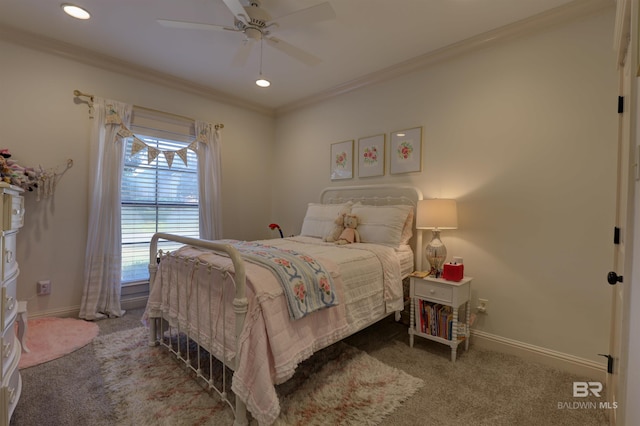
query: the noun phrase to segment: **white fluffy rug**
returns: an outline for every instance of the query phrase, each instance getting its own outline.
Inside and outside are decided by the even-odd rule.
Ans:
[[[321,352],[301,365],[293,378],[277,388],[283,409],[276,425],[376,425],[395,410],[401,403],[423,386],[423,381],[391,367],[348,345],[340,343]],[[98,337],[94,342],[96,354],[101,363],[105,383],[116,409],[120,425],[230,425],[233,421],[231,409],[215,395],[210,397],[186,371],[180,368],[172,356],[165,349],[147,346],[145,327],[133,329]]]

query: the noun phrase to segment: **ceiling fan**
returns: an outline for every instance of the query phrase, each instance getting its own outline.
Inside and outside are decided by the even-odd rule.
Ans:
[[[270,34],[277,28],[282,28],[305,25],[326,20],[335,19],[336,15],[330,3],[326,2],[290,13],[277,18],[272,18],[270,14],[261,7],[262,0],[248,0],[248,6],[243,5],[240,0],[223,0],[224,3],[234,15],[234,26],[229,26],[161,19],[156,20],[162,25],[169,27],[202,30],[223,30],[237,32],[244,34],[246,40],[238,50],[232,62],[233,65],[242,66],[246,62],[252,47],[257,41],[264,42],[297,60],[311,66],[316,65],[321,62],[320,58]]]

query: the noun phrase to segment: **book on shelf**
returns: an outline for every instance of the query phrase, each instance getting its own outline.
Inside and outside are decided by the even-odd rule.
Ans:
[[[420,331],[423,333],[443,338],[448,340],[452,340],[453,330],[453,309],[449,306],[448,306],[426,301],[419,299],[419,312],[418,312]]]

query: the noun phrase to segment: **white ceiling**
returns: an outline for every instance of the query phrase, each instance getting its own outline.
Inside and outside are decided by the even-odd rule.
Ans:
[[[565,9],[580,3],[593,3],[594,0],[418,0],[329,0],[337,18],[300,27],[274,29],[272,34],[323,59],[319,65],[307,66],[268,45],[264,45],[262,70],[273,86],[263,89],[253,84],[259,73],[260,57],[259,43],[254,47],[244,67],[233,66],[232,61],[244,38],[242,34],[229,31],[203,31],[169,28],[158,24],[157,19],[179,20],[233,26],[233,15],[221,0],[68,0],[87,9],[93,15],[89,21],[74,20],[62,12],[60,5],[65,0],[1,0],[0,8],[0,38],[12,34],[48,43],[63,42],[57,50],[79,47],[80,54],[91,51],[163,73],[245,102],[269,109],[282,108],[318,94],[338,88],[398,64],[427,55],[431,52],[521,20],[558,8]],[[263,0],[262,7],[275,18],[319,4],[324,0]]]

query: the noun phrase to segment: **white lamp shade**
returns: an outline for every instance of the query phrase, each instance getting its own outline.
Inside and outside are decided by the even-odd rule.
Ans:
[[[416,220],[416,229],[457,229],[458,225],[457,220],[457,205],[455,200],[449,199],[430,199],[418,201]]]

